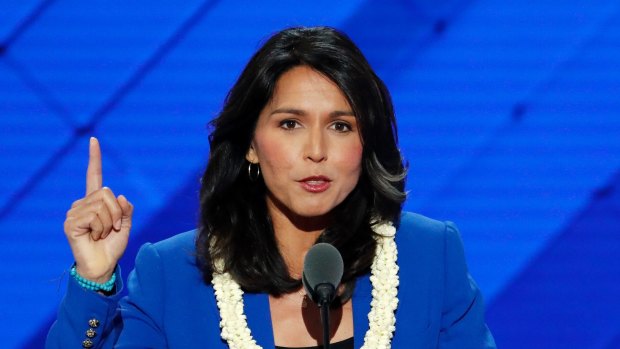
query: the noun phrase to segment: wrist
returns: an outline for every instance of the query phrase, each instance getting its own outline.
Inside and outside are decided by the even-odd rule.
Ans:
[[[111,279],[115,272],[116,266],[103,272],[99,271],[94,271],[95,268],[89,268],[79,264],[75,263],[72,268],[78,275],[87,280],[97,283],[104,283]]]
[[[101,292],[104,294],[110,293],[114,288],[116,281],[116,274],[112,273],[109,277],[105,278],[103,277],[95,279],[96,280],[86,278],[79,273],[75,264],[71,269],[70,272],[71,275],[81,287],[89,290],[97,292]]]

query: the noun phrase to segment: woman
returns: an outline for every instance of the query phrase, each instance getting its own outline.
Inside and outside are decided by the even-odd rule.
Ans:
[[[356,46],[346,36],[329,27],[290,28],[272,36],[252,58],[227,96],[223,110],[212,123],[211,152],[200,190],[201,219],[198,230],[181,234],[159,243],[143,245],[128,280],[129,296],[121,300],[118,294],[122,286],[117,263],[127,244],[133,207],[124,196],[115,197],[109,188],[102,188],[100,151],[96,139],[91,139],[86,197],[75,202],[67,214],[65,230],[75,258],[69,289],[46,342],[49,348],[76,346],[110,348],[182,348],[201,346],[209,348],[316,347],[322,340],[318,309],[309,304],[300,282],[305,252],[317,242],[329,242],[341,252],[345,269],[331,316],[330,340],[333,348],[493,348],[494,342],[484,322],[484,311],[479,291],[468,274],[458,233],[452,224],[434,221],[419,215],[402,212],[405,171],[396,141],[396,126],[389,93]]]

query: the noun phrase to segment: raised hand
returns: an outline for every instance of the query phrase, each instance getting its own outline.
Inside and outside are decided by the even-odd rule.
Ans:
[[[89,147],[89,161],[86,176],[86,194],[84,198],[75,201],[67,212],[64,229],[76,262],[76,270],[82,277],[99,283],[103,283],[110,279],[116,265],[126,248],[132,221],[133,205],[121,194],[117,198],[110,189],[102,186],[103,182],[100,145],[96,138],[91,137]]]

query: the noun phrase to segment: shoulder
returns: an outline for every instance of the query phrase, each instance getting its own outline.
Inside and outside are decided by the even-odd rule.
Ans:
[[[484,307],[480,292],[468,272],[461,237],[454,223],[447,221],[443,222],[414,213],[404,212],[401,217],[396,235],[399,271],[399,309],[397,313],[406,314],[407,321],[397,321],[397,333],[435,333],[434,337],[438,338],[440,347],[447,343],[455,347],[495,348],[492,337],[484,323]],[[406,337],[398,337],[397,341]]]
[[[197,230],[196,229],[188,231],[173,236],[155,243],[151,244],[154,249],[161,253],[178,253],[179,251],[192,252],[192,254],[195,249],[195,243],[197,235]]]
[[[144,298],[147,294],[144,289],[153,288],[147,295],[158,300],[153,302],[175,302],[181,299],[187,300],[190,295],[196,296],[206,287],[197,264],[195,242],[196,230],[191,230],[154,243],[145,243],[140,249],[136,257],[135,266],[128,278],[129,295],[134,297],[141,296],[139,292],[144,292]]]
[[[122,300],[120,305],[123,322],[123,329],[118,343],[132,343],[141,347],[158,348],[167,346],[184,348],[192,346],[190,342],[211,343],[219,339],[217,307],[212,286],[205,283],[196,261],[195,237],[197,232],[193,230],[170,237],[162,241],[143,244],[136,258],[135,267],[127,279],[128,296]]]
[[[448,235],[458,235],[458,231],[454,223],[447,221],[439,221],[416,213],[408,212],[403,212],[400,217],[400,221],[396,223],[397,229],[396,239],[400,243],[419,243],[423,242],[432,243],[439,243],[443,244]]]
[[[404,211],[401,215],[400,220],[397,225],[399,231],[413,231],[422,234],[437,234],[443,232],[446,228],[446,223],[441,221],[436,220],[422,215],[417,213],[410,212]]]
[[[166,269],[159,272],[180,268],[184,269],[188,266],[194,268],[196,261],[195,242],[197,230],[191,230],[154,243],[145,243],[140,249],[136,258],[136,268],[139,269],[143,264],[158,269]]]
[[[462,244],[459,232],[454,223],[447,221],[439,221],[416,213],[408,212],[403,212],[397,226],[396,240],[399,251],[399,257],[404,262],[428,264],[437,266],[442,265],[446,262],[446,255],[461,255]]]

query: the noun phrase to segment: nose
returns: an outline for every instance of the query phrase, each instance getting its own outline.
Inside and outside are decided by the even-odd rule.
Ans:
[[[306,144],[305,151],[305,158],[314,162],[320,162],[326,160],[327,156],[327,146],[325,137],[326,135],[319,129],[314,129],[309,132]]]

